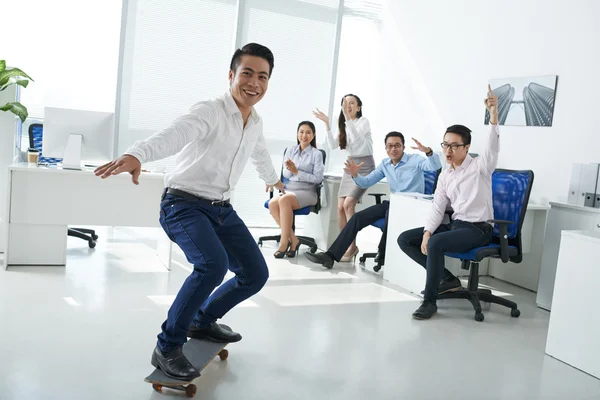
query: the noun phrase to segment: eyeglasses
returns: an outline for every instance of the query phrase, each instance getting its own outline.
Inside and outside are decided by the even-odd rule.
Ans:
[[[467,146],[464,144],[459,144],[453,143],[449,144],[444,142],[441,144],[442,149],[446,149],[451,148],[452,151],[456,151],[460,146]]]
[[[397,149],[401,149],[403,145],[401,144],[390,144],[385,146],[387,150]]]

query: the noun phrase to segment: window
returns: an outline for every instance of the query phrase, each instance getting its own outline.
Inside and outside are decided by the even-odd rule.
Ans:
[[[275,65],[267,94],[256,107],[264,121],[264,133],[274,166],[279,173],[281,167],[283,154],[286,147],[296,144],[296,129],[299,122],[305,120],[312,120],[316,126],[318,143],[323,142],[326,134],[323,124],[312,115],[312,110],[316,107],[327,110],[329,102],[336,28],[337,9],[297,1],[275,2],[260,0],[248,0],[244,12],[242,43],[257,42],[269,47],[274,53]],[[262,206],[268,197],[264,191],[256,189],[266,186],[249,162],[232,196],[232,202],[241,218],[250,226],[277,226],[270,215]],[[296,223],[298,228],[302,227],[303,222],[301,217]]]
[[[236,2],[225,0],[129,0],[124,44],[123,49],[122,75],[119,98],[118,118],[118,154],[122,153],[138,140],[142,140],[165,128],[179,116],[187,112],[191,106],[199,101],[222,95],[228,88],[227,72],[233,51],[236,22]],[[149,168],[164,171],[174,167],[175,155],[166,159],[144,165]]]
[[[28,109],[30,118],[23,127],[22,148],[28,148],[27,127],[32,120],[38,121],[43,118],[44,106],[50,106],[91,110],[96,111],[115,111],[115,95],[118,67],[119,42],[122,0],[97,0],[83,2],[79,0],[55,0],[51,1],[31,0],[20,0],[19,7],[24,10],[31,10],[27,14],[27,18],[5,18],[2,23],[4,32],[14,32],[18,40],[3,40],[2,57],[6,59],[9,65],[22,69],[34,79],[26,89],[21,90],[21,101]]]

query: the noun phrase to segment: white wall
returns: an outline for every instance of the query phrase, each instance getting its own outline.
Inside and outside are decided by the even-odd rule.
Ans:
[[[0,253],[4,252],[6,236],[6,228],[5,224],[7,220],[6,212],[7,206],[7,202],[8,166],[13,163],[13,158],[15,147],[16,122],[17,120],[13,113],[0,111]],[[8,88],[4,91],[0,92],[0,107],[9,102],[16,101],[16,84]]]
[[[473,131],[472,152],[481,152],[487,128],[483,124],[484,110],[483,105],[488,79],[527,76],[559,75],[553,127],[501,127],[502,140],[499,167],[515,169],[532,169],[536,175],[531,201],[544,203],[550,200],[566,200],[572,162],[600,162],[600,136],[594,123],[600,120],[599,96],[600,82],[595,76],[600,72],[600,26],[595,22],[600,10],[600,3],[593,0],[505,0],[498,2],[475,0],[432,0],[428,1],[388,0],[382,40],[386,52],[378,62],[381,96],[379,103],[383,119],[377,123],[381,132],[392,128],[423,137],[429,145],[438,147],[445,127],[457,123],[469,126]]]

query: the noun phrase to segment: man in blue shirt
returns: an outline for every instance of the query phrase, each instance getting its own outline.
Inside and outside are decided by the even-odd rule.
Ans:
[[[405,141],[402,133],[393,131],[387,134],[385,138],[386,151],[389,157],[384,159],[375,170],[366,176],[360,176],[358,172],[362,163],[357,165],[351,159],[347,161],[344,170],[352,176],[357,185],[363,188],[368,188],[381,180],[385,177],[389,183],[391,192],[424,192],[424,171],[435,171],[441,168],[441,163],[438,155],[433,153],[432,149],[424,146],[420,142],[413,138],[416,144],[413,148],[426,153],[426,158],[419,155],[404,153]],[[385,201],[380,204],[372,206],[353,215],[330,247],[327,252],[313,253],[306,253],[306,257],[313,262],[321,264],[330,270],[333,266],[334,261],[340,261],[345,252],[356,237],[357,233],[365,227],[380,219],[385,218],[385,227],[378,248],[378,256],[376,260],[378,265],[383,265],[384,261],[387,227],[387,218],[389,206],[389,201]],[[358,248],[353,256],[358,253]]]

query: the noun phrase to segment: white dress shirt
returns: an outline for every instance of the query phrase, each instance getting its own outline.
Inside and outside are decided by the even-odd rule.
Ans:
[[[134,144],[126,153],[135,157],[143,163],[158,160],[179,153],[174,170],[166,174],[164,183],[167,187],[182,190],[212,200],[228,200],[250,157],[259,174],[260,178],[270,185],[277,183],[280,179],[273,166],[263,134],[263,121],[253,108],[244,128],[241,113],[229,91],[223,95],[212,100],[200,102],[191,107],[188,113],[176,119],[168,128]]]
[[[433,234],[442,222],[447,205],[450,204],[453,211],[452,220],[459,220],[469,222],[486,222],[494,218],[492,199],[492,185],[491,176],[497,165],[499,149],[499,130],[498,125],[490,125],[490,131],[487,145],[482,156],[474,158],[467,154],[466,158],[460,166],[456,168],[451,167],[441,172],[434,195],[433,206],[427,223],[423,229]]]
[[[346,120],[345,125],[347,137],[347,143],[346,150],[349,156],[366,156],[373,155],[373,143],[370,124],[366,117],[362,117],[352,120]],[[335,149],[339,147],[338,138],[333,136],[332,130],[327,130],[327,136],[328,144],[331,149]]]

